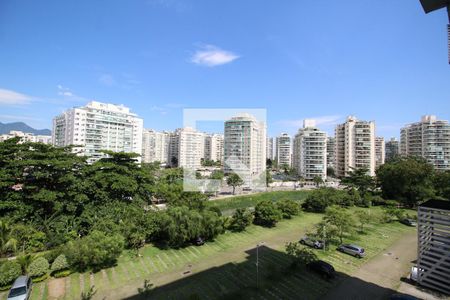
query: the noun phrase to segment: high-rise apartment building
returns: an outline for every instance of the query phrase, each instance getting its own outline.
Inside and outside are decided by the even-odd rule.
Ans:
[[[375,176],[375,123],[372,121],[362,121],[353,116],[349,116],[345,123],[337,125],[335,130],[336,146],[336,175],[339,177],[343,177],[353,168],[368,168],[368,175]]]
[[[21,138],[21,142],[32,142],[37,143],[52,144],[52,136],[42,135],[35,135],[31,133],[27,133],[20,131],[16,131],[12,130],[7,134],[1,134],[0,137],[0,142],[10,139],[10,138],[19,137]]]
[[[395,157],[399,155],[399,150],[400,152],[399,145],[399,141],[395,138],[391,138],[390,140],[385,142],[385,160],[387,161],[391,160]]]
[[[266,142],[266,159],[268,159],[273,160],[274,158],[274,139],[273,137],[267,137]]]
[[[144,129],[143,132],[142,155],[142,161],[146,163],[159,162],[163,165],[167,165],[168,163],[169,152],[170,134],[169,132],[160,132],[150,129]]]
[[[254,181],[265,176],[266,164],[266,127],[265,123],[257,120],[254,116],[247,114],[243,114],[225,121],[224,127],[224,173],[236,173],[245,181],[244,186],[251,187],[255,186]]]
[[[276,137],[276,158],[278,166],[279,167],[285,166],[290,167],[291,167],[292,163],[292,146],[291,137],[286,133],[282,133],[280,136]]]
[[[401,129],[401,134],[400,151],[402,155],[423,157],[438,170],[450,170],[450,124],[445,120],[437,120],[437,117],[433,115],[427,115],[422,117],[420,122],[414,123],[407,125]]]
[[[197,169],[201,167],[201,161],[205,156],[205,134],[194,129],[189,127],[184,128],[178,128],[175,132],[170,134],[169,155],[169,164],[174,167],[181,167],[191,169]]]
[[[377,169],[377,168],[385,163],[385,142],[383,137],[376,137],[375,140],[375,169]]]
[[[206,160],[223,162],[223,152],[224,136],[220,134],[208,134],[206,135],[205,136],[205,148],[204,155]]]
[[[57,116],[53,120],[52,141],[55,146],[61,146],[75,145],[74,151],[81,155],[88,156],[88,162],[93,162],[105,156],[101,151],[108,150],[118,152],[136,153],[141,155],[142,151],[142,142],[143,120],[135,114],[130,112],[130,109],[122,105],[117,105],[91,101],[86,106],[69,109]]]
[[[315,127],[315,122],[312,120],[305,120],[303,128],[300,128],[294,139],[293,156],[293,166],[297,172],[298,175],[306,179],[312,179],[315,177],[320,177],[325,180],[326,179],[327,163],[327,134]]]
[[[326,143],[327,151],[327,167],[329,167],[335,169],[335,160],[336,162],[335,151],[336,141],[334,136],[332,137],[327,137],[327,145]]]

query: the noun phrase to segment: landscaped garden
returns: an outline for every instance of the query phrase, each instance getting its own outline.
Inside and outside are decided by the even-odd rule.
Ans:
[[[140,250],[141,256],[137,257],[133,251],[127,251],[119,258],[117,266],[94,273],[75,273],[61,280],[63,294],[57,299],[79,299],[82,292],[87,292],[93,285],[97,291],[95,297],[113,299],[130,296],[134,294],[138,296],[138,288],[143,286],[146,279],[153,285],[152,297],[164,299],[179,299],[197,296],[201,299],[213,299],[226,296],[230,299],[247,296],[256,298],[257,293],[268,299],[276,298],[275,294],[284,299],[293,298],[297,295],[303,295],[307,298],[316,298],[325,292],[338,282],[339,278],[333,281],[326,281],[302,269],[289,273],[291,259],[285,252],[285,242],[296,241],[308,231],[313,230],[315,224],[322,220],[322,214],[302,213],[300,215],[278,223],[276,227],[270,228],[252,225],[242,232],[228,232],[219,236],[213,241],[200,246],[191,246],[179,249],[160,249],[150,244]],[[331,263],[338,272],[350,274],[366,261],[387,247],[407,232],[413,232],[415,229],[396,222],[366,225],[365,234],[353,234],[344,241],[357,243],[366,249],[367,256],[361,260],[336,251],[335,246],[326,251],[314,250],[320,258]],[[49,299],[49,281],[35,284],[31,299]],[[256,282],[255,251],[256,245],[261,242],[259,273],[259,293],[255,289]],[[381,208],[370,208],[372,214],[381,214]],[[4,293],[0,299],[7,298]],[[163,287],[171,282],[171,286]],[[191,278],[192,274],[197,274]]]

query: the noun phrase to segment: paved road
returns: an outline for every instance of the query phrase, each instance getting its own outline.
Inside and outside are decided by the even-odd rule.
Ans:
[[[331,289],[323,299],[331,300],[338,299],[387,299],[390,295],[396,291],[400,283],[400,278],[406,276],[409,270],[412,261],[416,259],[417,255],[417,232],[412,232],[405,235],[384,251],[365,264],[350,277],[344,278],[335,288]]]

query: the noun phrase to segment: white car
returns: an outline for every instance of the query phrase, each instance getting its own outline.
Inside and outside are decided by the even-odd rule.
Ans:
[[[418,281],[418,276],[419,268],[417,266],[413,266],[412,268],[411,266],[411,271],[409,277],[410,280],[416,282]],[[424,272],[424,269],[420,269],[420,272]]]

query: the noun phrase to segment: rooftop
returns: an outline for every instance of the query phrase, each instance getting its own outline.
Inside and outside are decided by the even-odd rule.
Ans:
[[[420,207],[434,208],[436,209],[449,210],[450,212],[450,201],[442,200],[428,200],[420,205]]]

